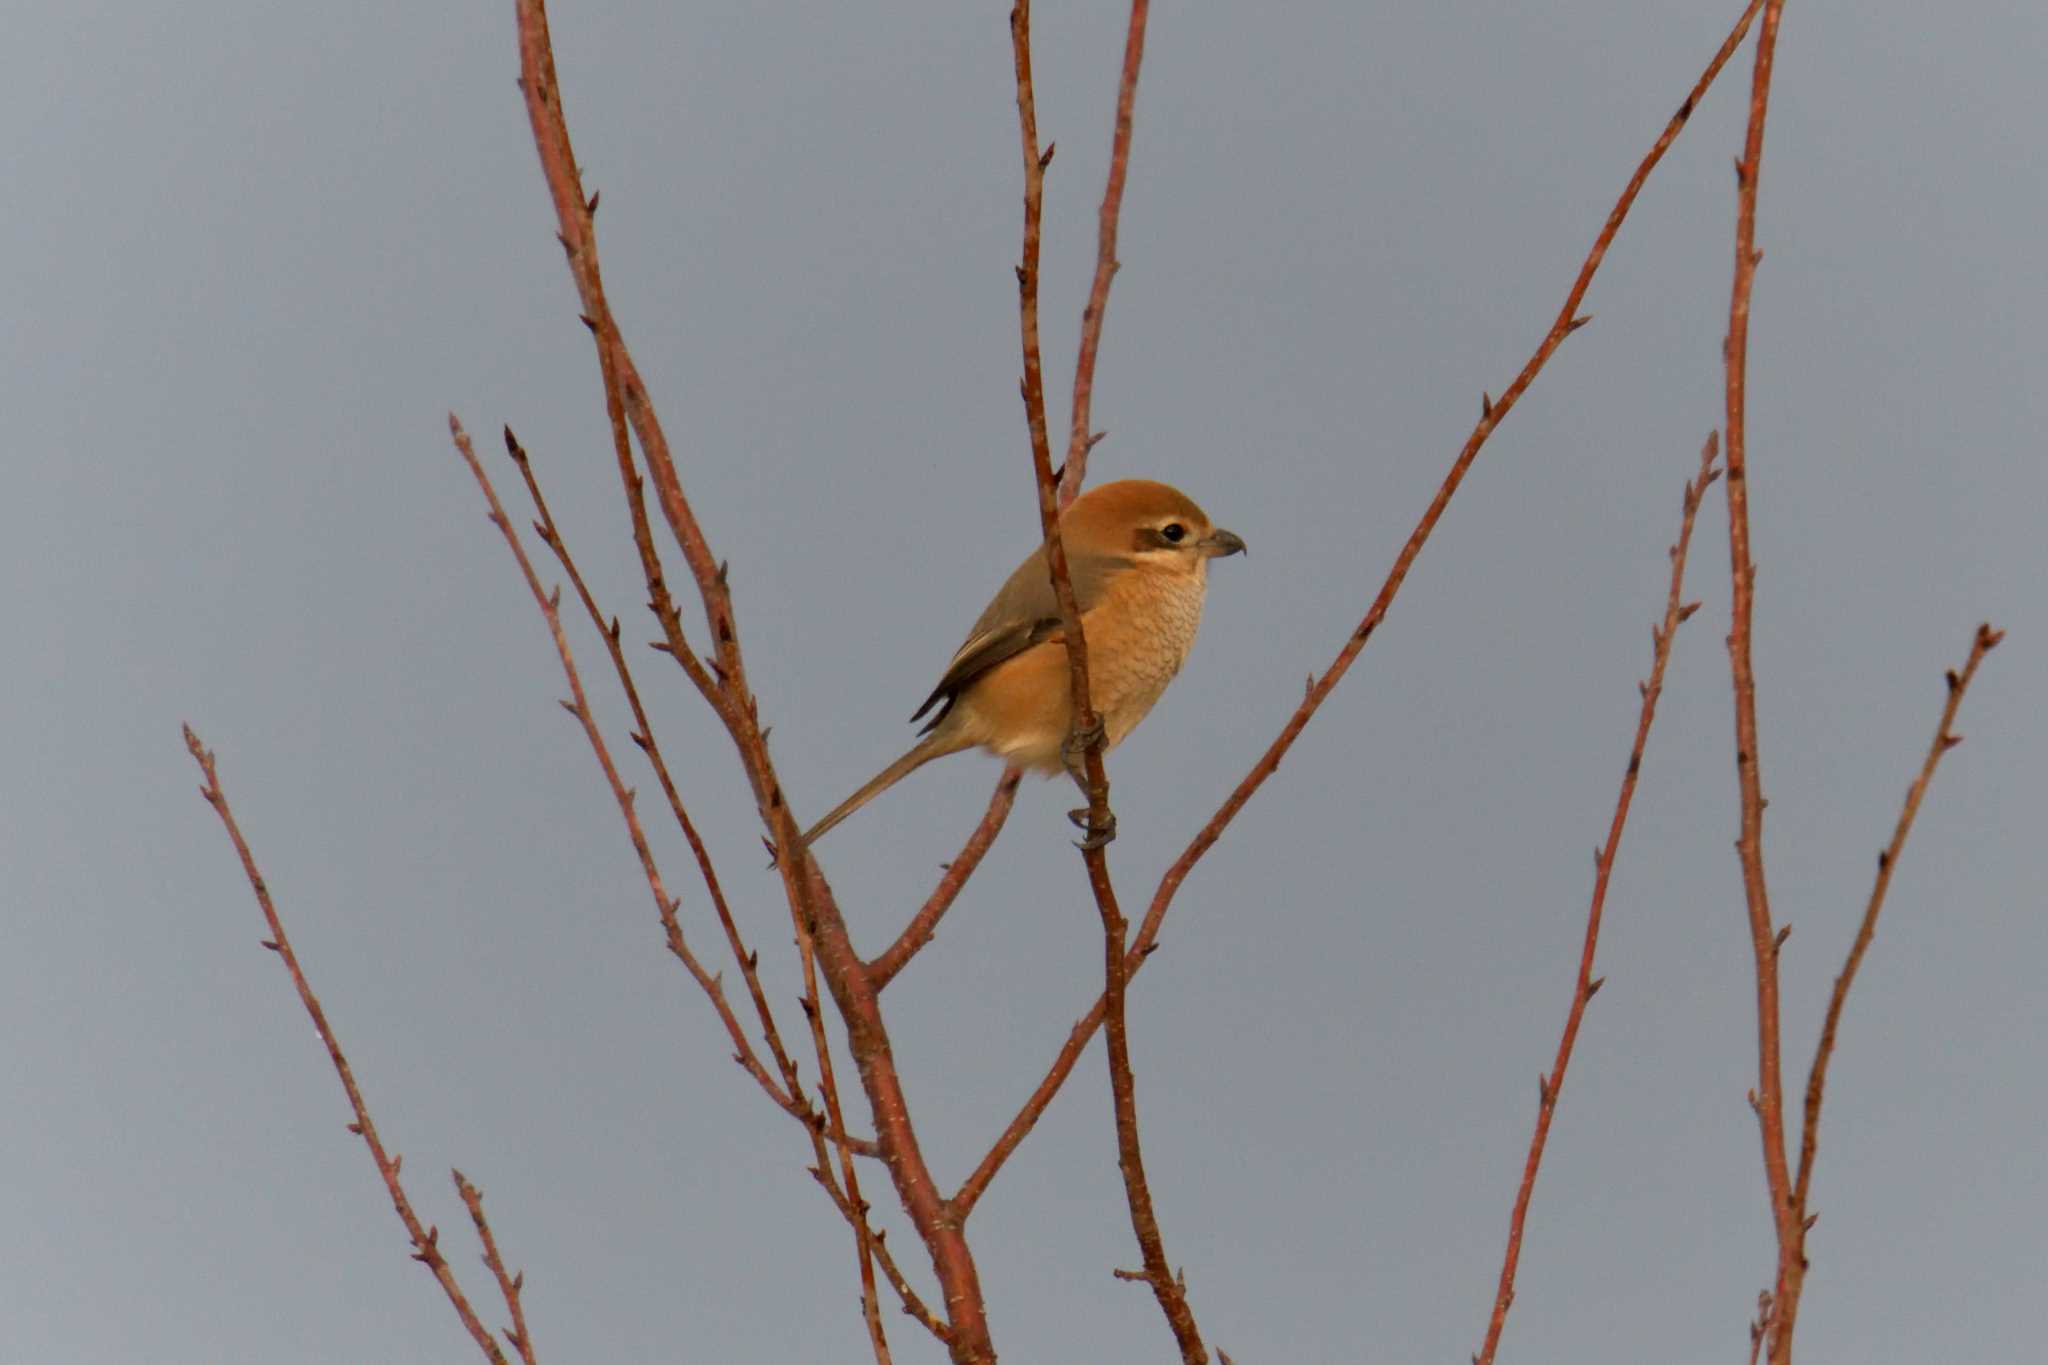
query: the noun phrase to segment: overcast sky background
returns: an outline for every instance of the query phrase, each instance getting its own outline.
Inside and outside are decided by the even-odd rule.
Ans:
[[[806,1141],[737,1071],[705,1000],[663,951],[646,889],[563,694],[546,632],[444,431],[459,412],[513,494],[496,429],[517,429],[606,603],[646,639],[594,371],[519,103],[510,4],[79,3],[22,10],[0,55],[3,570],[13,612],[0,709],[0,1362],[459,1361],[474,1350],[407,1247],[177,733],[189,719],[206,739],[375,1115],[488,1322],[502,1323],[446,1170],[480,1183],[546,1361],[849,1361],[865,1358],[849,1233],[805,1174]],[[1882,844],[1978,620],[2012,629],[1971,695],[1850,1006],[1824,1123],[1802,1354],[1867,1362],[2019,1359],[2037,1350],[2048,1241],[2042,825],[2048,186],[2039,153],[2048,10],[2029,0],[1946,7],[1806,0],[1787,8],[1765,165],[1750,390],[1762,754],[1774,905],[1785,923],[1787,1088],[1795,1091]],[[1649,185],[1587,301],[1593,314],[1489,445],[1378,636],[1284,766],[1185,885],[1130,1007],[1153,1192],[1205,1334],[1241,1363],[1462,1361],[1481,1342],[1516,1178],[1570,988],[1592,869],[1624,764],[1685,477],[1717,424],[1746,48]],[[1113,762],[1124,902],[1138,905],[1353,628],[1475,417],[1538,342],[1612,199],[1737,14],[1729,3],[1191,5],[1155,7],[1098,398],[1094,478],[1169,478],[1253,549],[1216,567],[1203,636],[1180,682]],[[903,720],[1037,530],[1016,380],[1019,174],[1003,4],[557,6],[556,48],[615,303],[733,588],[762,711],[797,814],[814,818],[909,742]],[[1753,989],[1734,840],[1724,501],[1703,511],[1684,628],[1615,881],[1592,1004],[1536,1196],[1504,1361],[1730,1362],[1774,1264],[1753,1117]],[[912,1106],[941,1183],[958,1182],[1024,1097],[1099,985],[1100,933],[1055,787],[1031,782],[987,866],[886,1003]],[[1108,1272],[1134,1263],[1097,1046],[970,1225],[998,1346],[1011,1361],[1164,1361],[1173,1347],[1149,1295]],[[1124,17],[1120,5],[1044,5],[1037,24],[1041,130],[1059,149],[1048,183],[1044,298],[1057,428],[1090,264]],[[886,943],[973,823],[997,769],[965,756],[918,774],[822,847],[859,943]],[[680,678],[648,653],[642,687],[779,1003],[794,1000],[787,920],[736,761]],[[679,837],[657,848],[697,944],[717,942]],[[588,631],[575,637],[610,721],[620,713]],[[943,1357],[891,1312],[898,1361]],[[901,1217],[893,1241],[931,1284]]]

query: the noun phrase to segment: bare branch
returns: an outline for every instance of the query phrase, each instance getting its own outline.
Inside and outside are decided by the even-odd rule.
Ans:
[[[1768,1354],[1773,1365],[1788,1365],[1804,1270],[1803,1231],[1793,1200],[1783,1127],[1777,935],[1770,910],[1762,847],[1764,802],[1761,786],[1752,648],[1754,569],[1750,549],[1746,423],[1746,373],[1750,301],[1758,255],[1754,245],[1757,190],[1774,55],[1784,0],[1767,0],[1757,43],[1744,152],[1737,166],[1738,198],[1734,269],[1725,349],[1727,485],[1732,591],[1731,627],[1728,640],[1734,696],[1736,757],[1741,810],[1741,832],[1737,843],[1754,959],[1759,1080],[1754,1092],[1770,1208],[1779,1249]]]
[[[483,1259],[497,1281],[513,1325],[503,1333],[518,1353],[525,1365],[537,1365],[523,1309],[523,1274],[509,1274],[499,1254],[495,1237],[483,1209],[481,1191],[467,1180],[458,1169],[452,1175],[459,1196],[469,1211],[484,1252]]]
[[[950,1330],[945,1322],[934,1314],[907,1280],[890,1251],[883,1231],[871,1229],[868,1241],[873,1256],[902,1302],[903,1312],[917,1321],[942,1343],[950,1340]],[[829,1168],[811,1167],[810,1173],[850,1223],[856,1215],[845,1193],[833,1179]]]
[[[608,620],[582,576],[548,506],[528,454],[508,427],[504,434],[507,449],[521,475],[536,510],[536,531],[561,565],[607,649],[635,722],[634,742],[649,759],[675,819],[691,847],[731,952],[745,980],[783,1083],[778,1087],[754,1052],[725,997],[719,976],[709,972],[688,946],[680,926],[678,901],[661,895],[658,909],[667,947],[707,994],[734,1044],[736,1058],[776,1104],[812,1130],[823,1122],[804,1094],[758,975],[757,958],[742,940],[707,850],[680,796],[638,692],[615,619]],[[872,1140],[862,1139],[858,1144],[870,1155],[877,1153]],[[482,476],[489,496],[488,477]]]
[[[987,810],[958,855],[945,868],[939,884],[889,948],[868,963],[866,969],[877,991],[883,989],[933,937],[939,921],[952,905],[1001,830],[1013,806],[1022,772],[1014,767],[1007,767],[999,780]]]
[[[200,792],[221,820],[241,862],[243,870],[262,911],[271,936],[263,945],[278,955],[327,1052],[355,1116],[348,1129],[363,1139],[414,1249],[413,1258],[432,1272],[461,1322],[485,1357],[496,1365],[507,1365],[504,1355],[475,1312],[438,1247],[438,1229],[424,1224],[416,1213],[400,1179],[402,1157],[386,1150],[349,1064],[292,947],[272,897],[218,779],[215,757],[188,724],[182,728],[186,747],[201,770],[204,781]]]
[[[1677,629],[1693,612],[1683,600],[1683,578],[1697,512],[1707,488],[1720,476],[1715,467],[1718,442],[1711,434],[1702,449],[1698,474],[1685,485],[1679,536],[1670,551],[1670,574],[1663,624],[1653,634],[1653,660],[1648,679],[1643,685],[1633,744],[1604,845],[1600,848],[1584,934],[1581,958],[1565,1023],[1551,1069],[1541,1089],[1537,1117],[1511,1217],[1503,1263],[1485,1341],[1473,1362],[1483,1365],[1493,1362],[1512,1301],[1526,1217],[1553,1117],[1587,1003],[1602,983],[1592,975],[1608,887],[1638,780]]]
[[[1952,730],[1960,705],[1984,658],[2005,636],[1987,623],[1977,627],[1964,667],[1947,675],[1947,697],[1936,731],[1916,778],[1911,785],[1889,843],[1879,854],[1877,874],[1855,937],[1842,970],[1834,983],[1806,1089],[1800,1159],[1793,1197],[1796,1212],[1805,1219],[1811,1177],[1817,1150],[1817,1135],[1827,1071],[1835,1049],[1840,1020],[1849,991],[1873,938],[1894,871],[1923,799],[1942,757],[1961,740]]]
[[[1117,258],[1118,231],[1133,132],[1135,97],[1148,20],[1149,0],[1132,0],[1118,90],[1115,126],[1104,194],[1098,214],[1097,259],[1084,312],[1072,394],[1068,450],[1060,481],[1061,506],[1077,497],[1085,477],[1087,458],[1100,436],[1091,430],[1093,385],[1100,342],[1113,277],[1121,265]]]

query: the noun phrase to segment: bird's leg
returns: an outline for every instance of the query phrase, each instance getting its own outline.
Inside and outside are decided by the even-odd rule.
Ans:
[[[1061,755],[1067,770],[1084,797],[1092,804],[1068,812],[1069,820],[1086,832],[1086,837],[1076,845],[1086,851],[1104,847],[1116,837],[1117,825],[1115,814],[1105,808],[1101,822],[1097,822],[1093,816],[1092,803],[1094,794],[1091,790],[1085,764],[1085,756],[1087,749],[1106,740],[1106,731],[1098,716],[1088,728],[1071,732],[1062,742]]]
[[[1061,758],[1067,770],[1084,792],[1088,789],[1084,755],[1088,749],[1106,740],[1106,730],[1100,717],[1095,717],[1087,728],[1073,730],[1061,742]]]

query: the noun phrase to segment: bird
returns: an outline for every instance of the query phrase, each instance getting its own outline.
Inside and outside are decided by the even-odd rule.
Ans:
[[[1060,515],[1059,525],[1087,648],[1091,708],[1097,713],[1104,753],[1122,741],[1142,720],[1183,665],[1198,631],[1211,559],[1245,552],[1242,538],[1215,525],[1190,497],[1163,482],[1129,479],[1103,484],[1077,497]],[[1017,768],[1051,774],[1066,770],[1084,787],[1081,754],[1094,735],[1074,737],[1070,672],[1061,617],[1042,544],[1020,563],[979,616],[928,697],[910,718],[913,723],[937,708],[914,745],[821,819],[802,837],[805,848],[915,770],[942,756],[979,746]],[[1086,810],[1071,813],[1094,847],[1113,836],[1113,822],[1099,830],[1089,825]]]

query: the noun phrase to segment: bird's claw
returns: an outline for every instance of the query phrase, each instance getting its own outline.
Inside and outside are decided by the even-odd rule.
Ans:
[[[1106,738],[1106,729],[1098,716],[1089,727],[1072,731],[1061,741],[1061,756],[1066,769],[1080,781],[1085,770],[1085,756],[1088,749],[1104,742]]]
[[[1105,810],[1099,824],[1095,821],[1091,807],[1082,807],[1068,812],[1068,819],[1078,827],[1086,831],[1086,838],[1076,842],[1076,847],[1085,852],[1102,848],[1113,840],[1117,833],[1117,821],[1113,812]]]

